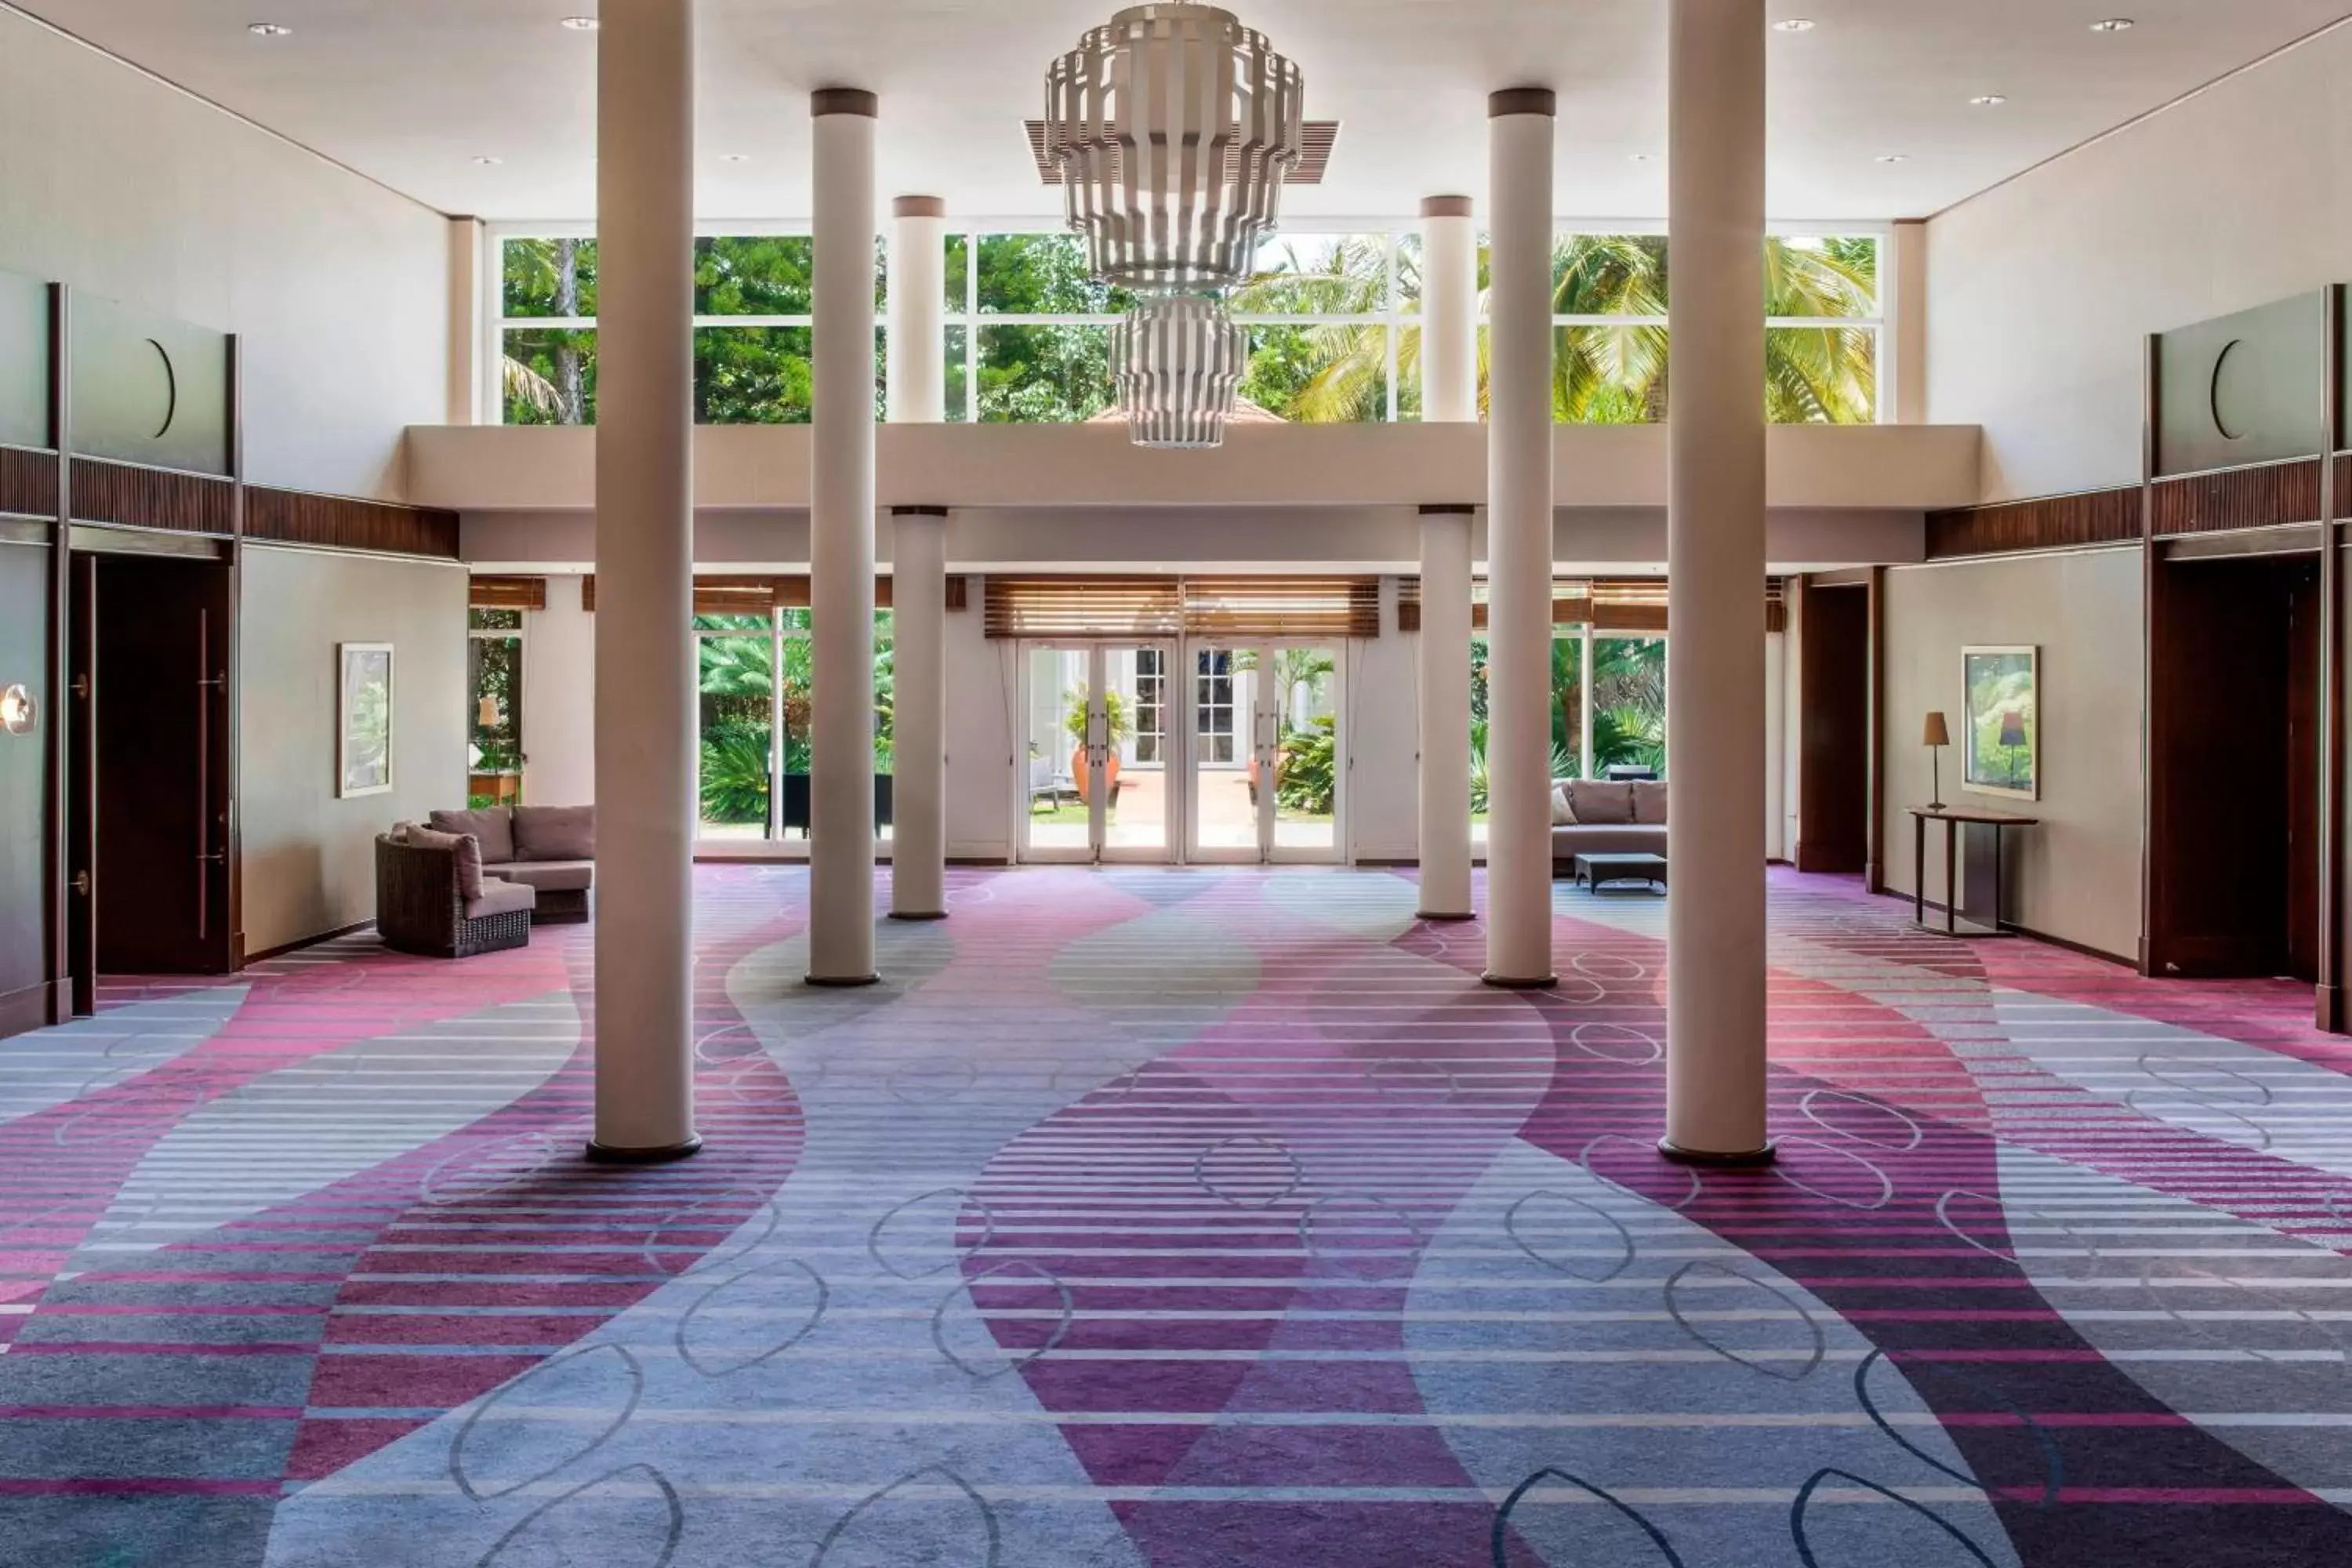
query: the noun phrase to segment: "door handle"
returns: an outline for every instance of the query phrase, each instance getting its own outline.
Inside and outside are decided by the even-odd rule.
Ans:
[[[77,895],[86,898],[91,893],[92,880],[90,873],[85,869],[75,874],[71,880],[71,885]]]

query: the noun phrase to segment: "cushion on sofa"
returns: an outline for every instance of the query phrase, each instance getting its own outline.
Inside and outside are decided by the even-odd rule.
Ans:
[[[588,890],[593,883],[593,862],[585,860],[560,861],[525,861],[487,867],[487,873],[550,892]]]
[[[482,861],[488,865],[517,859],[510,815],[506,807],[491,807],[470,811],[431,811],[429,817],[431,829],[446,834],[472,834],[478,841]]]
[[[1576,825],[1578,819],[1567,795],[1565,782],[1555,780],[1551,791],[1551,820],[1554,826]]]
[[[496,878],[484,879],[478,895],[467,900],[464,910],[466,919],[472,920],[487,916],[531,910],[536,905],[536,892],[530,886]]]
[[[1567,798],[1578,824],[1588,826],[1613,826],[1630,824],[1634,820],[1632,785],[1611,781],[1578,780],[1566,783]]]
[[[1668,820],[1668,786],[1664,781],[1637,781],[1632,784],[1633,819],[1637,824],[1651,826],[1664,826]]]
[[[459,899],[469,903],[481,897],[484,881],[484,864],[478,840],[473,834],[457,834],[412,826],[405,842],[409,847],[449,851],[456,855],[457,889]]]
[[[513,808],[514,851],[509,859],[520,862],[587,860],[594,858],[594,806],[534,806],[525,805]]]

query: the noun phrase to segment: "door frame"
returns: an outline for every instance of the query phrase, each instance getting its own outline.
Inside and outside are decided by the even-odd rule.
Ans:
[[[1351,738],[1347,715],[1348,639],[1219,637],[1186,640],[1181,661],[1187,681],[1184,721],[1186,779],[1185,851],[1188,862],[1208,864],[1344,864],[1349,860],[1347,815]],[[1278,838],[1279,807],[1275,788],[1281,731],[1281,698],[1269,676],[1277,655],[1297,649],[1323,649],[1333,655],[1332,705],[1335,721],[1334,795],[1331,844],[1325,847],[1283,847]],[[1257,794],[1255,844],[1249,847],[1205,847],[1201,843],[1198,805],[1206,792],[1197,787],[1200,746],[1197,655],[1219,651],[1253,656],[1246,728],[1249,757],[1266,786]],[[1244,706],[1235,702],[1235,737],[1244,734]]]
[[[1013,738],[1013,859],[1022,864],[1180,864],[1184,779],[1181,727],[1171,727],[1164,737],[1176,756],[1163,756],[1160,766],[1164,785],[1160,845],[1125,846],[1110,844],[1108,814],[1110,748],[1107,700],[1113,651],[1160,651],[1168,670],[1176,669],[1181,655],[1181,640],[1172,637],[1022,639],[1018,644],[1017,706],[1022,731]],[[1028,748],[1035,737],[1027,731],[1035,711],[1034,672],[1038,653],[1084,655],[1087,698],[1084,741],[1087,816],[1084,846],[1040,846],[1033,842]],[[1163,717],[1169,707],[1163,691]]]

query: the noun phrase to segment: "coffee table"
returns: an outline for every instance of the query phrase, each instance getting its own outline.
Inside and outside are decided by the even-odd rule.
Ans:
[[[1599,853],[1576,855],[1572,868],[1572,879],[1583,881],[1591,890],[1597,892],[1608,882],[1643,881],[1662,895],[1667,888],[1668,862],[1665,857],[1651,853]]]

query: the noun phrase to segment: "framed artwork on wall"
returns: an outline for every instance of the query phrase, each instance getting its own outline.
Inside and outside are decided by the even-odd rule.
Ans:
[[[338,723],[338,797],[345,798],[388,793],[393,789],[394,696],[394,647],[392,644],[339,643]]]
[[[1962,650],[1966,722],[1964,738],[1964,787],[1972,792],[2029,799],[2039,799],[2038,647],[1969,647]]]

